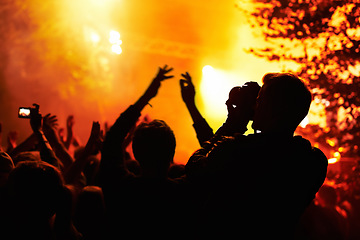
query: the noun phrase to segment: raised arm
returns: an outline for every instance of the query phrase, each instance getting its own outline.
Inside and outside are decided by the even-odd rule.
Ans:
[[[34,149],[37,142],[37,138],[33,132],[29,137],[22,142],[9,152],[7,153],[13,158],[18,154],[22,152],[29,151]]]
[[[59,169],[61,169],[61,164],[58,159],[57,159],[55,154],[43,132],[42,127],[42,116],[39,112],[39,106],[35,104],[35,108],[30,110],[30,124],[34,134],[36,137],[39,145],[40,151],[41,160],[46,162],[58,168]]]
[[[167,79],[175,77],[172,75],[165,75],[167,74],[173,70],[173,68],[169,68],[166,64],[163,68],[159,67],[158,73],[149,86],[145,92],[138,100],[134,105],[137,109],[141,112],[143,108],[147,105],[150,100],[156,96],[161,85],[161,82]]]
[[[124,176],[127,172],[124,163],[122,145],[126,136],[130,130],[136,123],[141,114],[141,112],[151,99],[156,96],[163,80],[174,77],[171,75],[166,75],[173,70],[166,65],[162,68],[160,67],[156,76],[142,96],[136,101],[134,105],[129,106],[119,117],[107,133],[104,142],[102,152],[102,157],[100,165],[100,170],[99,174],[100,180],[103,184],[110,183],[116,181],[116,178]]]
[[[43,121],[43,128],[45,135],[46,136],[56,155],[62,163],[64,168],[63,171],[66,171],[67,169],[74,161],[73,157],[69,153],[57,134],[57,130],[58,122],[57,116],[49,114],[48,114],[44,116]]]
[[[75,182],[81,174],[81,173],[85,167],[89,160],[89,156],[97,152],[98,154],[102,140],[100,126],[99,122],[93,122],[91,131],[90,136],[83,152],[79,158],[74,162],[71,165],[65,173],[64,176],[65,180],[67,184],[71,184]]]
[[[80,146],[80,143],[77,137],[75,136],[73,128],[75,123],[75,119],[73,115],[69,115],[67,119],[67,128],[66,126],[67,132],[67,136],[66,141],[63,141],[63,143],[67,150],[70,146],[73,145],[76,147]]]
[[[256,100],[260,87],[256,82],[248,82],[240,87],[234,87],[229,94],[229,98],[226,103],[228,111],[228,116],[226,122],[218,130],[214,136],[208,141],[202,144],[202,148],[196,151],[190,158],[186,166],[187,176],[193,179],[198,179],[205,178],[211,175],[217,175],[215,174],[225,163],[225,159],[231,159],[231,156],[225,157],[229,152],[227,149],[237,148],[230,145],[232,140],[231,140],[236,134],[239,138],[247,129],[247,124],[253,117]]]
[[[195,103],[195,88],[192,82],[191,76],[190,76],[188,72],[184,73],[186,74],[181,74],[183,78],[184,79],[180,79],[181,95],[184,102],[190,114],[193,121],[193,126],[197,135],[198,141],[202,147],[203,143],[209,140],[214,136],[213,131],[212,129],[207,122],[202,116],[197,107]]]

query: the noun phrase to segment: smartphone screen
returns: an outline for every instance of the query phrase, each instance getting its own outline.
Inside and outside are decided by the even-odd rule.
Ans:
[[[30,108],[21,107],[19,108],[18,117],[21,118],[30,118]]]

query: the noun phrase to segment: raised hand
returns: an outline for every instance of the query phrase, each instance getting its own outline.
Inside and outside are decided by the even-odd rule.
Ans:
[[[32,129],[34,133],[41,131],[42,131],[42,116],[39,112],[39,105],[35,104],[32,104],[36,107],[32,109],[31,108],[30,115],[30,124]]]
[[[168,67],[166,64],[162,69],[160,66],[157,74],[148,88],[145,93],[144,96],[149,100],[157,95],[158,89],[160,88],[161,84],[162,81],[174,77],[173,75],[165,75],[167,74],[173,70],[173,68],[168,68]]]
[[[195,88],[192,82],[192,81],[191,77],[188,72],[185,73],[180,75],[184,78],[182,79],[180,79],[181,95],[183,100],[187,105],[190,104],[194,104],[195,94]]]
[[[69,117],[68,115],[67,122],[67,126],[68,130],[70,127],[72,129],[74,125],[75,122],[74,117],[75,116],[71,115]]]
[[[56,134],[56,130],[58,126],[58,120],[56,115],[52,115],[49,113],[43,117],[43,130],[46,136],[51,139],[51,137],[55,136]]]
[[[101,150],[103,139],[103,133],[101,130],[99,122],[95,122],[95,120],[92,125],[91,133],[88,141],[86,147],[89,152],[93,154],[95,154],[100,150]]]
[[[58,120],[56,115],[51,115],[50,113],[46,115],[45,115],[43,119],[44,129],[45,127],[48,128],[52,128],[57,129],[58,125]]]
[[[159,67],[159,70],[157,76],[154,78],[160,81],[162,81],[166,79],[174,77],[173,75],[168,76],[164,75],[166,74],[173,70],[173,68],[166,69],[169,67],[166,64],[163,68]]]

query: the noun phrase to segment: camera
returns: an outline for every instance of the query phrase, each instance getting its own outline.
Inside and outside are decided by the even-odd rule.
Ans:
[[[30,118],[30,115],[32,111],[34,111],[38,112],[39,110],[39,105],[37,104],[33,104],[34,107],[33,108],[29,107],[19,107],[18,116],[20,118]]]
[[[226,104],[228,108],[228,112],[231,113],[237,112],[238,106],[240,110],[241,111],[250,108],[251,110],[249,114],[253,115],[254,110],[256,102],[256,100],[260,90],[260,87],[257,82],[246,82],[244,85],[235,87],[230,90],[228,101],[227,99]],[[252,120],[252,115],[251,118]]]
[[[248,104],[255,103],[257,97],[260,90],[260,86],[255,82],[248,82],[243,85],[232,88],[230,92],[229,93],[229,98],[227,102],[227,104],[232,104],[234,108],[235,107],[240,104],[244,104],[244,103]]]

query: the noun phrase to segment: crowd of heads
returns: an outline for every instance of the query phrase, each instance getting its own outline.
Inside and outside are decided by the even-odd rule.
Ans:
[[[98,239],[111,238],[109,228],[109,199],[105,198],[100,178],[98,174],[101,168],[103,140],[107,138],[107,128],[101,132],[99,123],[95,122],[90,132],[90,137],[86,145],[81,144],[73,130],[75,112],[69,114],[65,129],[58,129],[57,117],[47,115],[39,129],[34,128],[34,123],[30,124],[35,132],[22,143],[4,148],[0,153],[0,220],[5,239],[20,239],[32,237],[39,239]],[[232,89],[229,94],[229,99],[226,103],[229,112],[227,133],[238,134],[243,127],[236,125],[245,119],[253,121],[253,129],[266,134],[282,133],[292,136],[299,123],[307,115],[311,101],[311,93],[301,80],[296,75],[272,73],[264,75],[262,87],[253,82]],[[181,179],[188,185],[185,166],[174,162],[176,142],[174,133],[164,120],[145,121],[139,123],[137,127],[124,135],[123,146],[117,146],[122,156],[124,167],[132,176],[151,178]],[[350,209],[353,219],[360,219],[359,208],[355,200],[340,199],[333,187],[324,186],[313,204],[322,209],[335,209],[343,218],[345,223],[350,219]],[[171,69],[164,68],[159,69],[159,74],[151,84],[147,93],[154,97],[162,81],[173,76],[165,76]],[[189,221],[193,229],[198,212],[181,219],[178,209],[170,203],[182,204],[172,199],[162,199],[171,202],[163,205],[173,207],[167,211],[178,214],[181,221]],[[182,95],[194,121],[198,117],[189,108],[191,100],[185,98],[187,90],[191,99],[191,89],[185,89],[193,86],[188,72],[185,77],[188,84],[182,84]],[[303,224],[298,236],[302,237],[304,232],[308,231],[307,240],[312,236],[323,237],[315,227]],[[179,236],[185,237],[180,232],[190,233],[184,229],[185,222],[172,230],[168,239],[175,239]],[[341,230],[339,237],[348,237],[357,233],[348,221],[346,230]],[[191,185],[190,190],[185,191],[188,195],[180,200],[200,195]],[[199,206],[195,204],[189,207],[189,202],[185,204],[187,209],[182,211],[188,215]],[[123,150],[132,142],[133,160],[130,154]],[[134,239],[144,229],[131,228]],[[150,219],[158,216],[140,216],[130,219],[141,222],[142,217]],[[106,155],[115,158],[118,153],[106,151]],[[244,100],[244,94],[248,95],[247,99],[252,99],[250,104]],[[187,238],[202,239],[198,234]],[[73,153],[69,153],[69,148],[77,149]],[[133,193],[137,190],[131,189],[124,192]],[[341,215],[341,208],[349,213]],[[139,186],[131,180],[130,186]],[[109,180],[118,181],[115,175]],[[122,226],[118,226],[118,231],[123,231]],[[163,73],[163,79],[156,79]],[[136,104],[141,105],[142,97]],[[350,208],[343,207],[346,202]],[[137,226],[136,221],[130,224]],[[199,147],[194,146],[194,152]],[[149,213],[157,212],[152,209]],[[312,213],[306,212],[307,217]],[[318,216],[312,216],[314,220]],[[180,193],[184,192],[182,187]]]

